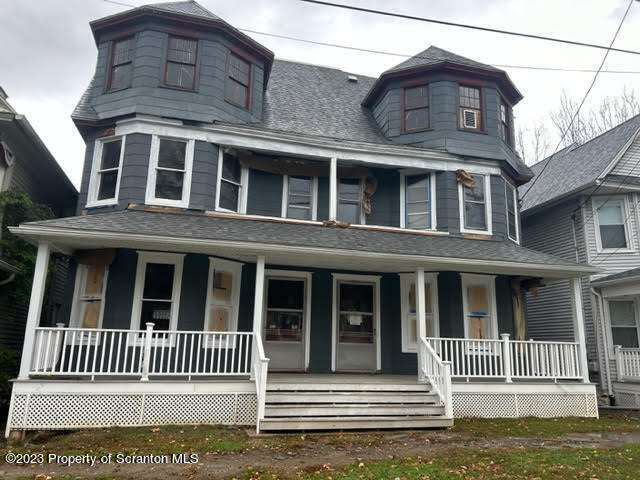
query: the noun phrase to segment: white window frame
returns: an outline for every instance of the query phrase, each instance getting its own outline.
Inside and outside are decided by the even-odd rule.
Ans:
[[[131,330],[138,330],[146,328],[140,325],[140,320],[145,277],[147,264],[153,263],[174,265],[174,273],[171,303],[172,303],[171,316],[169,324],[169,331],[175,331],[177,328],[180,306],[183,266],[185,255],[172,253],[143,251],[137,251],[138,256],[132,309],[130,327]],[[136,339],[137,343],[142,343],[143,339],[141,337]]]
[[[612,197],[598,198],[592,198],[591,206],[593,215],[594,232],[597,251],[598,253],[617,252],[615,253],[635,252],[636,250],[632,241],[629,222],[631,217],[628,212],[630,212],[630,208],[628,197],[624,196],[610,196]],[[625,248],[603,248],[601,238],[599,216],[598,207],[608,202],[619,202],[621,206],[621,213],[627,247]]]
[[[416,278],[415,273],[400,273],[401,310],[401,327],[402,353],[418,353],[417,343],[410,342],[409,305],[409,294],[411,285],[415,284]],[[430,290],[432,306],[432,323],[431,321],[432,332],[427,332],[427,337],[439,337],[440,333],[439,322],[438,289],[438,272],[424,272],[425,284],[430,284]],[[417,320],[417,311],[416,313],[416,322]]]
[[[359,180],[360,194],[360,198],[358,202],[360,209],[360,218],[359,225],[366,225],[366,215],[363,208],[362,203],[362,199],[364,187],[364,179],[360,178]],[[339,213],[340,197],[340,183],[341,177],[338,176],[336,183],[336,194],[335,192],[336,200],[336,221],[343,221],[338,218]],[[346,180],[353,179],[352,177],[342,177]]]
[[[471,174],[475,176],[481,176],[483,177],[485,192],[485,207],[486,223],[487,229],[483,230],[469,229],[465,227],[465,213],[464,186],[459,181],[458,184],[459,212],[460,226],[460,231],[463,233],[479,234],[488,235],[492,235],[492,202],[490,180],[490,175],[481,173],[469,172]]]
[[[603,304],[604,307],[605,321],[608,333],[607,348],[609,348],[610,356],[611,358],[615,358],[615,347],[613,339],[613,328],[617,328],[612,326],[610,308],[610,302],[621,301],[632,301],[634,304],[634,315],[636,323],[636,330],[638,337],[638,341],[640,346],[640,297],[636,296],[608,297],[605,296]]]
[[[243,263],[213,257],[209,257],[209,264],[204,323],[204,332],[209,333],[218,334],[223,332],[210,332],[211,312],[211,308],[215,305],[223,305],[222,302],[216,302],[213,297],[213,274],[216,269],[226,271],[232,273],[231,312],[229,319],[231,329],[227,331],[238,332],[239,301],[241,286]],[[207,342],[207,347],[212,347],[211,342]],[[229,347],[231,348],[235,347],[235,342]],[[222,344],[217,345],[222,347]]]
[[[482,285],[486,287],[489,298],[488,304],[490,317],[488,326],[489,330],[489,339],[499,339],[499,331],[497,313],[496,292],[495,283],[496,275],[470,274],[461,274],[461,283],[463,306],[464,335],[465,339],[469,339],[469,307],[467,295],[467,288],[472,285]]]
[[[94,149],[92,161],[91,173],[89,183],[86,208],[115,205],[118,205],[119,192],[123,166],[126,141],[126,135],[99,138],[94,142]],[[98,200],[98,194],[100,186],[99,177],[100,166],[104,145],[116,141],[121,141],[120,155],[118,169],[115,192],[115,196],[113,198]]]
[[[80,305],[82,296],[81,291],[85,283],[89,265],[77,264],[76,271],[73,298],[69,321],[69,328],[82,328],[80,321],[81,309]],[[87,296],[87,299],[96,300],[100,300],[101,304],[97,327],[94,329],[97,333],[103,326],[103,319],[106,300],[106,295],[109,267],[105,265],[104,272],[102,290],[100,294],[96,295]],[[66,344],[75,344],[86,343],[85,341],[88,337],[89,332],[85,333],[76,334],[74,342],[72,334],[67,334]],[[92,341],[93,346],[100,343],[96,343],[97,337],[94,337]]]
[[[222,180],[222,176],[224,153],[224,147],[220,145],[218,148],[218,159],[216,185],[215,200],[215,210],[218,211],[230,213],[246,214],[249,182],[249,169],[241,165],[241,181],[239,185],[238,208],[236,211],[220,207],[220,189]],[[234,183],[227,180],[230,183]]]
[[[146,190],[145,203],[149,205],[168,206],[182,208],[188,208],[190,197],[194,152],[195,139],[153,135],[151,143],[151,149]],[[163,199],[155,197],[156,183],[160,143],[161,140],[177,141],[186,143],[182,197],[180,200]]]
[[[281,218],[288,218],[289,181],[290,176],[303,176],[311,178],[311,218],[308,220],[317,221],[318,187],[318,177],[306,175],[285,175],[283,177],[283,187],[281,207]]]
[[[436,201],[436,189],[435,172],[431,171],[422,172],[410,171],[400,171],[400,228],[407,228],[406,223],[406,177],[409,177],[417,175],[429,175],[429,200],[428,198],[430,213],[430,226],[423,231],[435,231],[437,228]]]
[[[517,188],[504,178],[505,186],[505,201],[506,223],[506,229],[508,238],[512,240],[518,244],[520,244],[520,229],[519,220],[520,222],[518,204]],[[513,189],[514,215],[515,213],[515,238],[510,235],[509,228],[509,213],[507,200],[509,193],[509,188]]]

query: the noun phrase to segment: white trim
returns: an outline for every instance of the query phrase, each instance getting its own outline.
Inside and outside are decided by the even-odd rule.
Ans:
[[[224,147],[220,144],[218,147],[218,157],[216,181],[215,202],[215,211],[238,214],[246,214],[248,197],[249,181],[249,168],[241,166],[241,176],[239,188],[237,211],[229,210],[219,206],[221,188],[224,153]]]
[[[631,253],[637,251],[631,233],[631,226],[628,221],[631,219],[629,202],[627,195],[618,195],[603,198],[601,197],[592,197],[591,202],[595,238],[596,242],[596,248],[598,253]],[[622,223],[625,234],[626,248],[603,248],[601,238],[598,205],[603,205],[610,202],[612,203],[620,202]]]
[[[150,263],[171,264],[175,266],[172,290],[171,307],[171,316],[169,324],[169,330],[177,330],[178,319],[179,315],[183,268],[184,254],[169,253],[163,252],[138,251],[138,256],[133,301],[130,326],[132,330],[140,330],[140,317],[142,308],[142,299],[146,269],[146,265]]]
[[[409,316],[408,295],[411,284],[415,285],[416,275],[413,273],[399,273],[400,281],[400,291],[401,297],[400,301],[401,307],[401,331],[402,353],[417,353],[417,344],[412,344],[409,340]],[[424,272],[425,283],[430,285],[431,302],[432,312],[431,332],[427,332],[427,337],[440,337],[440,331],[439,325],[438,278],[439,272]]]
[[[406,176],[423,175],[429,175],[429,198],[428,200],[430,212],[430,228],[420,230],[423,231],[437,231],[436,188],[436,182],[435,180],[436,172],[431,171],[421,172],[404,170],[400,172],[400,222],[399,224],[401,229],[408,229],[406,226]]]
[[[459,213],[460,227],[460,232],[466,233],[492,235],[492,202],[490,182],[490,176],[486,175],[478,174],[468,171],[474,175],[482,175],[484,180],[485,200],[486,230],[465,229],[464,186],[458,182]]]
[[[281,206],[281,218],[288,218],[289,180],[290,176],[299,177],[309,177],[311,180],[311,206],[310,210],[311,214],[311,220],[302,220],[315,222],[317,221],[318,189],[318,176],[298,175],[291,175],[283,174],[283,188]]]
[[[265,269],[265,280],[264,284],[265,292],[263,303],[263,318],[266,318],[267,306],[267,300],[268,284],[270,279],[287,279],[292,278],[297,279],[301,279],[305,281],[304,316],[303,338],[304,346],[304,368],[308,371],[310,360],[310,336],[312,316],[312,272],[291,270]],[[263,321],[262,335],[263,341],[267,343],[264,335],[265,327]]]
[[[223,306],[223,302],[215,302],[213,298],[213,274],[216,269],[227,271],[232,274],[232,289],[230,302],[231,312],[229,319],[229,324],[226,331],[237,331],[238,327],[239,300],[240,296],[243,263],[217,258],[209,257],[209,264],[207,286],[207,292],[205,308],[204,327],[204,331],[209,331],[209,328],[211,320],[210,316],[212,305],[218,305]]]
[[[86,208],[90,208],[102,206],[114,205],[118,205],[119,192],[123,165],[126,140],[126,135],[106,137],[95,140],[91,171],[87,196]],[[115,192],[115,196],[112,198],[100,200],[97,199],[99,187],[98,175],[104,144],[117,141],[121,141],[120,155],[118,169]]]
[[[149,205],[168,206],[182,208],[188,208],[190,199],[191,184],[193,165],[194,150],[195,140],[176,137],[153,135],[152,138],[149,165],[145,198],[145,203]],[[156,181],[160,143],[161,140],[166,140],[186,142],[185,152],[184,173],[181,200],[175,200],[156,198],[155,193]]]
[[[88,273],[88,265],[78,264],[76,270],[72,306],[69,321],[69,326],[75,328],[82,328],[80,316],[81,312],[80,306],[81,298],[81,291],[86,281],[86,277]],[[106,295],[109,267],[104,265],[104,271],[102,283],[102,290],[99,295],[94,295],[92,300],[100,300],[101,304],[98,322],[96,329],[102,328],[103,322],[104,311],[106,300]],[[81,334],[78,340],[82,340]]]
[[[470,314],[467,295],[466,292],[468,287],[472,285],[483,285],[487,288],[489,314],[488,335],[489,339],[499,339],[499,332],[497,314],[495,279],[496,275],[484,275],[461,273],[461,283],[463,306],[464,338],[469,338],[469,326],[468,322]]]
[[[381,350],[380,327],[380,319],[381,315],[380,308],[381,303],[380,296],[380,282],[381,276],[377,275],[343,274],[341,273],[332,273],[332,354],[331,367],[333,372],[336,372],[337,354],[338,327],[337,322],[338,318],[338,291],[337,286],[339,281],[374,284],[374,293],[375,297],[374,304],[374,321],[376,349],[376,371],[381,370]]]
[[[506,223],[506,229],[508,238],[514,241],[515,243],[520,244],[520,223],[518,203],[518,199],[517,188],[504,178],[503,177],[505,184],[505,201]],[[513,190],[514,213],[515,217],[515,232],[516,236],[514,239],[509,233],[509,214],[507,198],[509,187]]]
[[[330,160],[329,190],[329,220],[334,222],[337,218],[338,194],[337,160],[337,157],[332,157]]]
[[[606,348],[608,349],[611,360],[616,358],[615,351],[615,346],[613,340],[613,327],[611,321],[610,302],[621,301],[629,301],[633,303],[634,317],[636,323],[635,327],[639,345],[640,345],[640,314],[639,310],[640,306],[640,297],[636,295],[632,296],[620,297],[613,297],[605,296],[603,301],[604,313],[604,321],[607,331]],[[631,325],[626,328],[634,328]]]

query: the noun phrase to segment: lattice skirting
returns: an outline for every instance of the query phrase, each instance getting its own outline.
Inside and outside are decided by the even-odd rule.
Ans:
[[[470,393],[453,392],[453,405],[454,417],[483,417],[488,418],[509,417],[598,417],[596,394],[587,393]]]
[[[616,402],[617,406],[625,407],[640,408],[640,391],[636,392],[630,391],[625,392],[625,391],[616,390],[615,394]]]
[[[19,393],[13,395],[9,418],[8,428],[12,430],[47,429],[69,429],[93,427],[122,426],[137,426],[171,424],[214,424],[255,425],[257,406],[256,395],[252,393],[217,393],[99,393],[95,394],[79,393],[68,394],[56,393]]]

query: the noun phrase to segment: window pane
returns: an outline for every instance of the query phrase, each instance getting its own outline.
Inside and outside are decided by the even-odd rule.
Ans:
[[[240,106],[245,107],[248,105],[248,93],[249,91],[247,87],[236,81],[231,78],[227,77],[225,84],[225,96],[226,100],[230,101]]]
[[[102,155],[100,167],[101,171],[103,169],[117,168],[119,166],[121,153],[121,147],[122,141],[118,140],[104,143],[102,147]]]
[[[298,207],[293,206],[289,206],[287,213],[287,218],[293,219],[306,220],[312,220],[311,210],[310,208]]]
[[[267,311],[265,338],[268,341],[300,341],[302,338],[303,318],[303,314],[298,312]]]
[[[460,102],[460,106],[469,108],[480,109],[480,90],[477,88],[460,86],[459,89]]]
[[[511,186],[507,186],[506,191],[506,198],[507,208],[509,212],[515,212],[514,195],[514,190]]]
[[[407,228],[412,229],[426,229],[430,227],[429,213],[425,214],[417,215],[407,215]]]
[[[340,305],[340,311],[373,312],[373,286],[368,284],[356,284],[340,283],[339,287]]]
[[[601,225],[600,228],[601,243],[603,248],[627,248],[624,225]]]
[[[486,230],[486,218],[485,205],[476,203],[465,203],[465,227],[467,228],[481,230]]]
[[[424,107],[428,106],[428,87],[425,85],[420,87],[406,88],[405,91],[405,109],[408,109],[420,107]]]
[[[632,301],[609,301],[609,307],[612,326],[636,326],[634,302]]]
[[[142,303],[140,329],[146,329],[146,322],[154,322],[154,330],[168,330],[170,322],[172,302],[144,301]]]
[[[302,310],[304,305],[304,290],[305,282],[300,280],[291,280],[269,279],[268,291],[267,308],[272,309],[285,309]]]
[[[415,314],[416,312],[417,299],[416,297],[415,284],[411,284],[409,292],[409,311]],[[432,311],[431,301],[430,284],[425,283],[425,309],[427,314],[430,314]]]
[[[289,176],[289,194],[300,194],[311,195],[312,180],[311,177],[303,177]]]
[[[339,341],[345,343],[357,343],[372,344],[374,340],[373,329],[373,315],[359,314],[340,314],[340,324]]]
[[[143,298],[156,300],[159,299],[170,300],[172,297],[174,274],[175,266],[171,264],[146,263],[145,277],[143,293]]]
[[[180,170],[184,170],[185,166],[186,142],[165,139],[161,139],[159,147],[158,166],[164,168],[170,168]]]
[[[475,185],[472,187],[464,187],[464,199],[474,201],[484,202],[485,198],[485,186],[484,177],[480,175],[472,175]]]
[[[622,210],[622,206],[620,202],[608,202],[601,205],[597,208],[598,212],[598,219],[600,225],[621,225],[624,223]]]
[[[426,202],[416,202],[412,203],[408,203],[406,206],[407,217],[408,215],[420,213],[423,214],[428,213],[429,208],[428,207],[428,203]]]
[[[111,79],[109,87],[111,90],[126,88],[130,86],[131,82],[132,64],[127,62],[126,64],[118,65],[113,66],[111,72]]]
[[[219,270],[214,271],[213,284],[213,299],[219,301],[227,302],[231,301],[231,297],[233,282],[233,277],[232,273]]]
[[[241,183],[241,171],[242,171],[240,163],[236,157],[225,153],[223,157],[222,178],[237,183]]]
[[[356,201],[360,201],[360,179],[352,179],[340,178],[338,188],[338,195],[340,199]]]
[[[311,196],[291,195],[289,197],[289,205],[295,207],[304,207],[309,208],[311,203]]]
[[[614,345],[619,345],[625,348],[639,348],[637,328],[623,327],[616,327],[612,329],[612,339]]]
[[[405,112],[405,126],[406,130],[412,130],[424,128],[428,128],[428,108],[420,108],[418,109],[409,110]]]
[[[103,200],[108,199],[115,198],[116,194],[117,179],[118,175],[118,170],[111,171],[105,172],[99,174],[99,187],[98,191],[97,200]]]
[[[163,170],[157,170],[156,175],[156,183],[155,196],[156,198],[172,200],[182,200],[183,186],[184,173],[180,172]]]
[[[121,64],[126,63],[131,61],[130,49],[131,39],[129,38],[124,40],[114,42],[113,53],[113,58],[112,65],[116,66]]]
[[[240,187],[236,185],[223,181],[220,184],[220,190],[219,205],[220,207],[234,212],[238,210],[238,205],[239,193]]]
[[[509,212],[508,217],[508,235],[513,238],[515,238],[517,233],[516,228],[516,221],[515,216],[516,215],[511,212]]]
[[[194,83],[195,67],[194,65],[183,64],[179,63],[167,62],[166,83],[169,85],[184,88],[193,88]]]
[[[351,223],[352,224],[359,224],[360,222],[361,208],[359,203],[345,203],[341,201],[338,206],[337,213],[337,217],[338,221]]]
[[[234,55],[230,54],[228,64],[228,76],[232,78],[246,86],[248,86],[249,81],[249,77],[250,65],[246,62],[238,57]]]
[[[197,41],[193,40],[173,37],[169,38],[168,60],[178,62],[195,65],[196,55],[196,51]]]

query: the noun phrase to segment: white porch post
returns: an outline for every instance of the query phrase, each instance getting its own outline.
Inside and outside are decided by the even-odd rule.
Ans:
[[[254,295],[253,333],[253,341],[251,369],[250,378],[254,381],[256,373],[255,370],[258,353],[257,342],[261,341],[262,328],[263,308],[264,282],[265,256],[258,256],[256,264],[255,290]]]
[[[580,278],[572,278],[570,281],[570,285],[573,313],[573,322],[574,336],[575,340],[578,344],[579,352],[579,363],[584,383],[589,383],[589,375],[587,358],[585,330],[581,287],[581,282]]]
[[[337,218],[337,158],[331,158],[330,165],[329,188],[329,220],[334,222]]]
[[[418,344],[417,352],[418,358],[418,377],[420,381],[424,381],[424,374],[422,368],[424,351],[421,345],[421,338],[425,338],[427,336],[426,325],[426,314],[425,289],[424,285],[425,281],[424,271],[423,267],[416,270],[415,286],[416,298],[416,312]]]
[[[36,329],[39,325],[46,283],[49,259],[50,257],[50,245],[47,243],[39,243],[36,260],[31,293],[28,314],[25,329],[25,333],[19,374],[18,379],[27,379],[31,364],[35,342]]]

